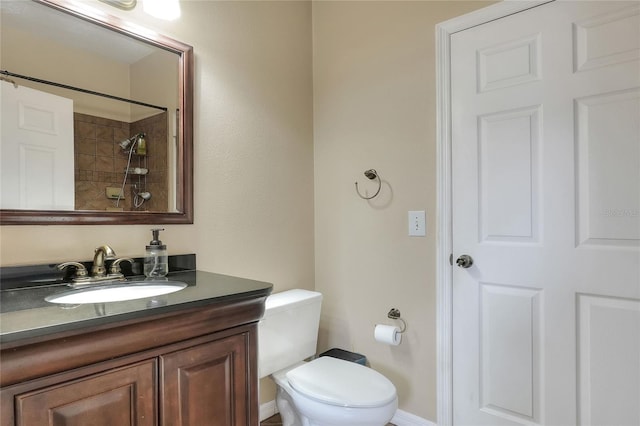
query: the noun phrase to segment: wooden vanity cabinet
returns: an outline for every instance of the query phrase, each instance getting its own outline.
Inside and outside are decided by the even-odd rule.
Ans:
[[[156,360],[148,360],[137,364],[101,373],[22,393],[15,396],[16,425],[58,425],[62,426],[81,425],[108,426],[113,425],[129,425],[152,426],[157,424]]]
[[[234,335],[224,339],[203,344],[194,347],[160,356],[161,372],[161,394],[163,403],[161,407],[161,425],[213,425],[217,426],[236,425],[249,425],[247,398],[237,398],[237,396],[246,394],[247,375],[246,348],[244,336]]]
[[[203,308],[95,328],[8,348],[3,345],[0,355],[2,387],[0,391],[0,425],[5,426],[122,426],[126,425],[149,426],[258,426],[257,375],[257,321],[262,315],[265,303],[262,297],[257,303],[241,303],[242,307],[227,303],[222,306]],[[130,334],[141,338],[133,345]],[[217,309],[226,311],[222,319]]]

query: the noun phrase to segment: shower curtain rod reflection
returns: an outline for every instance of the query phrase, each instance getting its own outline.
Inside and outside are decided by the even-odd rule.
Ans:
[[[0,70],[0,74],[27,80],[39,83],[45,84],[76,91],[125,102],[147,107],[158,109],[166,112],[169,109],[166,107],[158,106],[138,101],[128,99],[98,92],[80,88],[60,83],[53,82],[33,77],[13,73],[6,70]]]

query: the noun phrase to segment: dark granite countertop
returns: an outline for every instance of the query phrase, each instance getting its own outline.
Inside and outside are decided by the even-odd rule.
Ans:
[[[168,279],[187,283],[187,287],[175,293],[126,301],[72,305],[62,305],[44,301],[45,297],[71,290],[64,284],[47,285],[4,289],[0,293],[0,343],[14,342],[24,339],[80,329],[91,326],[106,324],[158,314],[214,304],[229,301],[268,296],[272,289],[272,284],[264,282],[200,271],[182,271],[169,273]]]

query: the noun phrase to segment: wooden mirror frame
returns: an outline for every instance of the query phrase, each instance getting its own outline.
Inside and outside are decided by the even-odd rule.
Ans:
[[[97,13],[81,8],[76,4],[63,0],[31,0],[124,35],[177,54],[179,58],[179,140],[176,159],[176,207],[179,212],[145,212],[133,211],[115,212],[103,211],[31,210],[7,209],[0,210],[0,225],[67,225],[148,224],[193,224],[193,86],[194,72],[192,47],[152,31],[142,29],[136,25],[122,20],[117,17],[103,13]]]

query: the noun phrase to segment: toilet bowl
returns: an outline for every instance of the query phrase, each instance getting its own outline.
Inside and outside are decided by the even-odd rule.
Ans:
[[[285,398],[296,410],[302,426],[337,426],[341,425],[362,426],[385,426],[397,410],[397,400],[396,389],[386,377],[371,369],[351,362],[329,357],[321,357],[292,369],[274,373],[273,378],[281,391],[278,396]]]
[[[394,385],[386,377],[372,369],[352,362],[330,357],[320,357],[308,362],[301,362],[315,354],[321,301],[322,297],[320,293],[303,290],[292,290],[267,297],[264,317],[259,326],[259,365],[260,377],[271,375],[277,386],[276,401],[284,426],[385,426],[397,410],[397,394]]]

